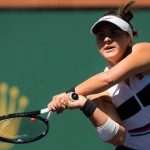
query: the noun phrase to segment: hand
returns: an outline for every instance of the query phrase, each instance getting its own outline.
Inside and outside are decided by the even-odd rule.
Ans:
[[[66,93],[68,94],[64,93],[60,93],[62,94],[55,95],[52,99],[52,100],[48,105],[49,110],[54,111],[58,112],[56,113],[60,113],[62,112],[66,109],[77,109],[82,107],[86,101],[87,99],[83,96],[79,95],[79,99],[78,100],[74,100],[70,98],[70,94],[72,93]]]
[[[57,111],[55,112],[59,113],[63,112],[66,108],[66,102],[65,102],[67,98],[68,100],[68,97],[66,93],[62,93],[54,96],[53,96],[52,100],[48,105],[49,110],[53,111]]]
[[[87,100],[86,97],[82,96],[83,95],[78,95],[78,99],[76,100],[72,99],[71,96],[72,92],[70,93],[68,93],[68,97],[70,97],[70,100],[66,102],[68,108],[71,109],[75,109],[82,108],[86,101]]]

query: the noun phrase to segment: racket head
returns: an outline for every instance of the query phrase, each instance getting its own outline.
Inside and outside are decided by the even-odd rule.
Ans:
[[[4,142],[10,143],[21,144],[33,142],[40,139],[46,135],[48,133],[49,129],[49,124],[48,119],[46,119],[40,116],[33,114],[36,112],[32,113],[28,113],[28,112],[26,113],[17,113],[6,115],[0,117],[0,140]]]

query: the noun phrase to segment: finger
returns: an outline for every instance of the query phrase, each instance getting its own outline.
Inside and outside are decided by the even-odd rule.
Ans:
[[[48,109],[51,111],[56,111],[55,107],[50,103],[49,105],[48,103]]]
[[[64,112],[63,108],[62,110],[57,111],[57,114],[60,114]]]
[[[66,106],[65,105],[61,105],[57,110],[57,114],[59,114],[63,112],[66,108]]]

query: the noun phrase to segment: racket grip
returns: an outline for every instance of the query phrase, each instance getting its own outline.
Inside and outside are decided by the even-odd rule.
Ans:
[[[70,94],[70,98],[74,100],[78,100],[79,98],[79,96],[74,92]]]

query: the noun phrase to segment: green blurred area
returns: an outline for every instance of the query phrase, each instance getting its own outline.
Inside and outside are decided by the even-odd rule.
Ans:
[[[26,95],[29,99],[29,104],[26,110],[37,109],[46,107],[52,96],[58,93],[63,92],[67,89],[81,82],[91,76],[103,70],[106,64],[102,57],[98,53],[94,36],[90,35],[90,28],[99,17],[109,9],[101,9],[99,10],[0,10],[0,83],[5,82],[10,86],[17,86],[20,91],[20,95]],[[22,145],[15,145],[11,150],[23,150],[32,149],[41,150],[42,148],[50,150],[92,150],[100,149],[105,150],[111,150],[112,146],[101,141],[99,139],[95,129],[92,126],[87,118],[78,110],[69,110],[60,115],[53,114],[50,124],[50,131],[46,137],[41,140],[34,143]],[[132,23],[139,32],[139,38],[135,38],[135,42],[145,41],[149,42],[149,36],[150,14],[148,9],[140,9],[135,11],[135,19]]]

